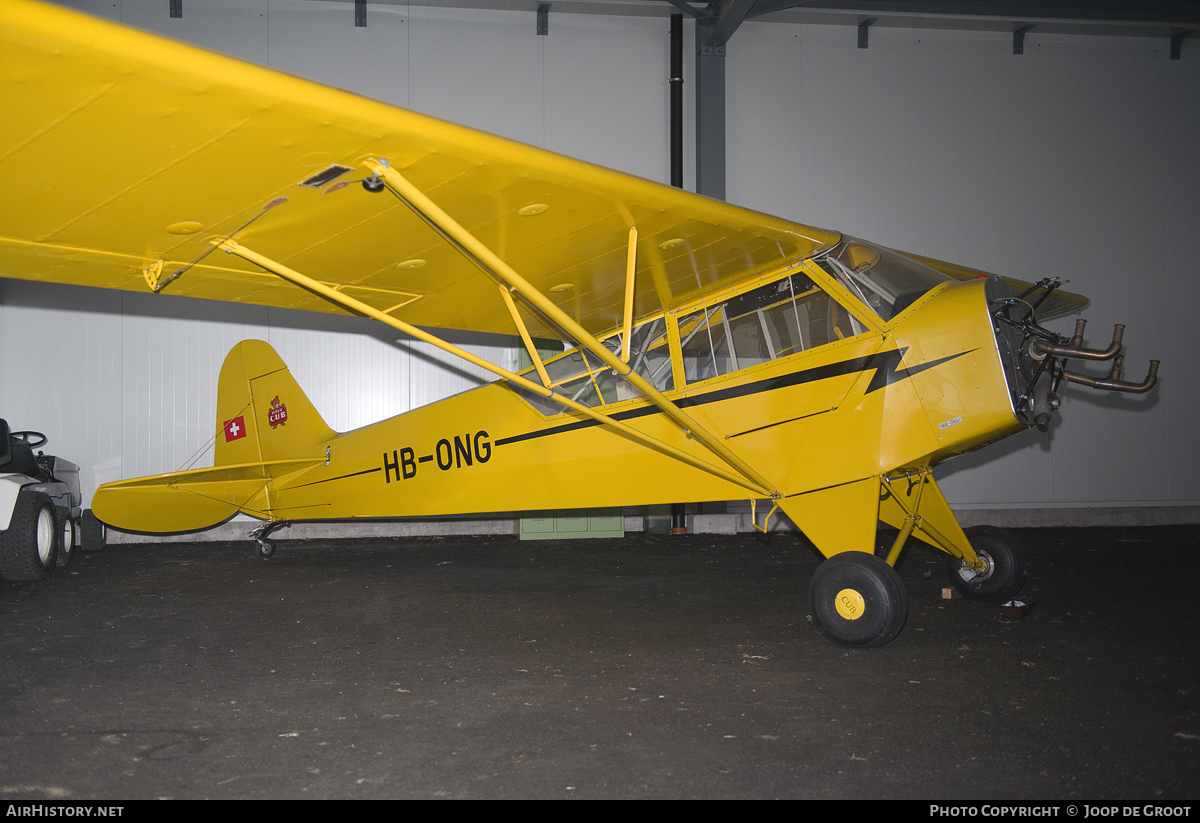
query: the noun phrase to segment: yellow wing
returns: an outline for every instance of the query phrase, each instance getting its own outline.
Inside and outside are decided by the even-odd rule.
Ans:
[[[1037,308],[1036,315],[1039,322],[1043,322],[1083,311],[1091,304],[1085,296],[1056,288]],[[928,266],[960,281],[968,281],[992,275],[992,273],[906,252],[900,252],[911,259]],[[1017,295],[1021,295],[1034,286],[1030,282],[1005,276],[1004,279]]]
[[[475,267],[390,194],[369,194],[360,184],[368,157],[384,158],[449,214],[593,334],[621,324],[629,228],[638,228],[636,318],[828,247],[838,236],[475,131],[70,11],[25,0],[5,0],[0,6],[0,78],[5,90],[5,116],[0,119],[0,270],[3,276],[145,291],[254,219],[237,237],[242,244],[412,324],[513,333],[512,317]],[[165,287],[164,293],[335,312],[329,304],[230,255],[214,251]],[[530,332],[553,334],[531,317]]]

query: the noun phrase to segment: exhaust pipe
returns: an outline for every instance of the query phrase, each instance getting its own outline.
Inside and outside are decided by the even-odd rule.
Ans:
[[[1062,374],[1065,379],[1073,383],[1089,386],[1093,388],[1128,393],[1144,393],[1156,386],[1158,369],[1161,362],[1157,360],[1151,360],[1147,376],[1140,384],[1121,380],[1121,373],[1123,362],[1123,357],[1118,355],[1114,360],[1112,369],[1108,377],[1095,377],[1088,375],[1064,370]]]
[[[1076,321],[1075,333],[1069,342],[1065,344],[1054,343],[1041,339],[1033,341],[1029,348],[1030,357],[1039,363],[1048,356],[1104,361],[1112,358],[1121,352],[1124,325],[1118,324],[1114,327],[1113,340],[1109,347],[1103,350],[1088,349],[1083,346],[1083,334],[1087,321],[1081,318]]]
[[[1029,357],[1035,362],[1042,363],[1046,358],[1077,359],[1098,361],[1113,360],[1113,365],[1108,377],[1096,377],[1082,373],[1062,370],[1060,376],[1070,382],[1098,389],[1127,393],[1145,393],[1156,385],[1160,361],[1152,359],[1146,379],[1139,383],[1122,380],[1123,357],[1120,353],[1122,348],[1124,325],[1115,325],[1112,341],[1106,349],[1088,349],[1083,344],[1083,335],[1087,320],[1081,318],[1077,320],[1074,334],[1068,342],[1064,343],[1043,339],[1036,339],[1030,343],[1028,349]]]

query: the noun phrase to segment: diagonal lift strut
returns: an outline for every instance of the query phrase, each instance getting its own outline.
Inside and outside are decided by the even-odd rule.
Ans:
[[[369,159],[366,164],[377,178],[418,216],[482,271],[519,294],[540,314],[571,337],[636,389],[679,427],[698,440],[743,478],[738,484],[769,497],[777,496],[774,485],[701,424],[689,416],[605,346],[456,221],[402,175],[383,161]]]
[[[770,496],[768,484],[758,486],[744,477],[701,459],[639,431],[622,422],[520,376],[447,342],[420,328],[409,324],[252,250],[231,239],[217,242],[219,248],[248,261],[330,302],[354,312],[379,321],[405,334],[434,346],[446,352],[482,368],[524,389],[552,400],[589,417],[654,450],[749,490],[760,496]]]

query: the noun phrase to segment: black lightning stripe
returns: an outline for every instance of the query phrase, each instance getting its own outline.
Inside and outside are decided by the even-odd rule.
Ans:
[[[912,367],[901,368],[900,364],[908,348],[898,348],[861,357],[815,367],[734,387],[707,392],[675,401],[679,408],[695,407],[754,394],[772,391],[841,376],[874,370],[874,374],[864,393],[868,394],[907,376],[911,376],[969,353],[965,351]],[[494,446],[500,446],[601,425],[599,421],[588,419],[496,440]],[[611,415],[613,419],[621,421],[662,413],[660,409],[652,405]]]
[[[295,489],[334,481],[371,473],[383,470],[379,467],[370,469],[316,481],[309,483],[288,487],[291,489]]]
[[[682,408],[694,407],[759,393],[772,391],[841,376],[875,370],[864,393],[868,394],[905,377],[914,375],[969,353],[974,349],[910,367],[899,367],[907,348],[882,352],[803,370],[734,387],[716,390],[677,400],[676,405]],[[493,444],[499,446],[602,425],[599,421],[588,419],[497,440]],[[612,415],[614,419],[624,421],[663,412],[653,405]],[[381,471],[379,467],[291,487],[300,488]],[[432,461],[432,456],[421,456],[417,462]]]
[[[875,356],[879,362],[868,366],[877,368],[864,394],[869,394],[894,382],[904,377],[910,377],[974,351],[975,349],[962,352],[914,366],[901,368],[899,364],[908,348],[902,348],[879,353]]]

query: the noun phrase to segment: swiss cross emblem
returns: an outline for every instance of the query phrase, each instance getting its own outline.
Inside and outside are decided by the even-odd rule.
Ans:
[[[225,421],[224,426],[224,430],[226,442],[229,442],[240,439],[246,436],[246,430],[243,416],[239,416],[231,420]]]
[[[271,408],[268,412],[268,422],[273,429],[287,422],[287,412],[286,405],[282,404],[278,395],[271,401]]]

